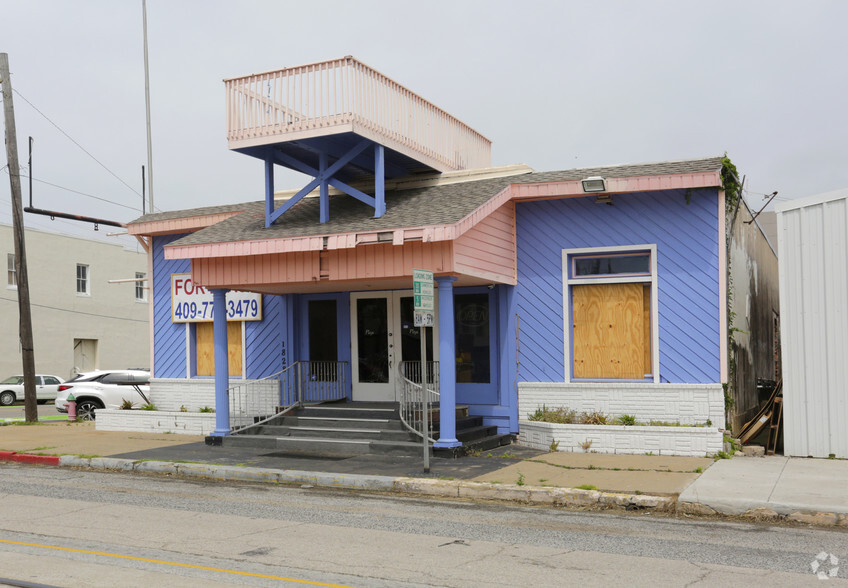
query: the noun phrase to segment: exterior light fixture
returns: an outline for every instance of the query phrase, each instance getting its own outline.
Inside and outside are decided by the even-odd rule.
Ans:
[[[605,182],[604,178],[599,176],[594,176],[583,179],[582,182],[583,191],[587,193],[603,192],[606,191]]]

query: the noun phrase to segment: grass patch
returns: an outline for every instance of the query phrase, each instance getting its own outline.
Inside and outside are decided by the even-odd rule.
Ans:
[[[583,484],[575,487],[578,489],[589,490],[598,490],[598,487],[594,485],[590,484]]]

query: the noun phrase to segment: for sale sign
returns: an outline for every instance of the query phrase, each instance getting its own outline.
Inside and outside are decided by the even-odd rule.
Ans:
[[[214,309],[212,292],[201,286],[194,284],[189,273],[176,273],[171,276],[172,322],[178,323],[195,322],[206,322],[214,320]],[[228,291],[226,295],[227,321],[245,321],[262,320],[262,294],[234,291]]]

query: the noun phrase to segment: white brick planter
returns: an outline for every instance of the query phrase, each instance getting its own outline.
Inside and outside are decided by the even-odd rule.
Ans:
[[[111,409],[98,409],[96,413],[95,430],[171,433],[198,435],[209,435],[215,428],[215,413],[198,413],[162,411],[129,410]]]
[[[641,422],[658,421],[678,422],[687,425],[703,425],[709,420],[714,427],[724,428],[725,423],[723,390],[721,384],[702,384],[600,383],[583,382],[557,383],[523,382],[519,385],[518,410],[519,418],[525,418],[543,406],[552,409],[563,407],[580,412],[599,411],[614,417],[626,414],[633,415]]]
[[[543,450],[549,450],[553,441],[559,442],[558,451],[627,454],[643,454],[651,452],[655,455],[669,455],[701,457],[713,455],[723,449],[723,434],[717,427],[636,426],[563,424],[519,420],[520,437],[519,444]],[[591,440],[591,445],[585,450],[582,445]]]

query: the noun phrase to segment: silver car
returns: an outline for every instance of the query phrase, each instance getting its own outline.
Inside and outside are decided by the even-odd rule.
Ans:
[[[24,400],[24,376],[20,375],[16,375],[8,378],[0,382],[0,405],[5,406],[11,405],[18,400]],[[63,383],[63,379],[59,377],[51,375],[35,375],[35,381],[36,398],[38,402],[47,402],[53,400],[57,397],[58,386]]]
[[[92,372],[81,373],[59,386],[55,406],[60,413],[66,413],[69,393],[74,395],[78,420],[94,420],[96,409],[104,408],[115,409],[126,407],[139,408],[149,403],[149,372],[140,370],[100,370]]]

